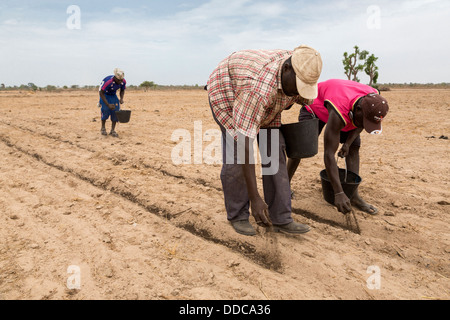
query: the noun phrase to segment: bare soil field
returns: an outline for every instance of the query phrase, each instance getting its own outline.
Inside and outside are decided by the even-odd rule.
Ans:
[[[276,234],[259,228],[257,237],[238,236],[227,221],[219,176],[221,164],[173,164],[171,154],[177,143],[171,140],[172,134],[177,129],[187,129],[195,138],[194,122],[201,121],[201,133],[218,128],[212,118],[205,91],[128,91],[123,109],[132,109],[131,123],[118,125],[119,138],[101,136],[97,92],[0,92],[0,262],[0,299],[44,299],[57,300],[106,299],[267,300],[350,299],[375,300],[450,299],[450,141],[442,136],[450,135],[450,90],[396,90],[382,93],[389,101],[391,110],[385,121],[383,136],[362,135],[360,194],[381,211],[375,217],[356,210],[360,231],[323,199],[319,173],[324,168],[322,135],[317,156],[303,160],[292,185],[296,195],[293,201],[294,220],[311,226],[312,231],[299,237]],[[68,287],[72,266],[79,267],[79,288]],[[295,106],[283,114],[284,123],[296,122],[299,107]],[[212,142],[203,142],[204,150]],[[379,283],[379,289],[369,285]]]

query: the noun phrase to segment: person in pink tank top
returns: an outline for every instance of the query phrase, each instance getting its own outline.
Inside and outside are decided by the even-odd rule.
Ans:
[[[318,96],[311,105],[302,108],[299,117],[299,121],[310,119],[313,113],[319,118],[319,135],[327,123],[324,138],[324,160],[327,173],[335,193],[335,204],[339,211],[346,214],[351,211],[353,206],[367,213],[374,215],[378,213],[378,209],[364,201],[357,190],[351,200],[347,197],[342,188],[339,177],[339,172],[335,156],[340,144],[344,144],[337,155],[346,160],[347,169],[359,175],[360,163],[359,151],[361,144],[360,133],[364,130],[371,134],[382,134],[382,122],[389,110],[388,102],[381,96],[377,90],[367,85],[348,80],[332,79],[318,84]],[[288,173],[291,181],[300,163],[300,159],[288,159]]]

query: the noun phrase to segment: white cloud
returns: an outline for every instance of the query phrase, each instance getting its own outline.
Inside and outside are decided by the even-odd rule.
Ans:
[[[401,9],[404,10],[416,11],[417,9],[421,9],[429,5],[436,5],[442,4],[442,1],[440,0],[409,0],[407,1],[403,1],[401,4]]]
[[[128,8],[119,7],[115,7],[111,9],[111,13],[114,14],[132,14],[135,12],[132,9]]]
[[[7,19],[9,20],[5,20],[3,23],[4,25],[13,26],[20,24],[18,23],[20,22],[16,19]]]

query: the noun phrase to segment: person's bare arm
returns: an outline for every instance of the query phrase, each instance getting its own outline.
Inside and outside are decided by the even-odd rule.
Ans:
[[[324,159],[326,170],[335,194],[335,204],[339,211],[345,214],[351,211],[351,206],[350,199],[345,194],[342,188],[339,176],[339,170],[335,159],[335,155],[340,143],[340,132],[343,128],[344,124],[342,120],[335,111],[328,107],[329,111],[329,117],[324,135]]]
[[[342,158],[346,158],[348,156],[350,147],[358,136],[361,134],[364,129],[362,128],[357,128],[349,133],[347,140],[342,147],[338,154],[338,156]]]
[[[125,89],[121,89],[120,92],[120,104],[124,104]]]

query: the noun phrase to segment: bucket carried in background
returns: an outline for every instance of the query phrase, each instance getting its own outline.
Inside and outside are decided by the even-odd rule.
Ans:
[[[297,123],[285,124],[281,126],[281,131],[284,137],[286,144],[286,152],[288,157],[292,159],[297,159],[310,158],[318,154],[319,119],[312,113],[312,118],[309,120],[304,120]]]
[[[350,199],[352,198],[355,192],[362,181],[361,177],[355,173],[347,170],[348,169],[339,169],[339,176],[343,190],[347,197]],[[335,195],[330,179],[328,178],[327,171],[323,170],[320,174],[324,199],[330,204],[334,205]]]
[[[130,120],[131,114],[131,110],[120,110],[115,112],[118,119],[120,123],[128,123]]]

